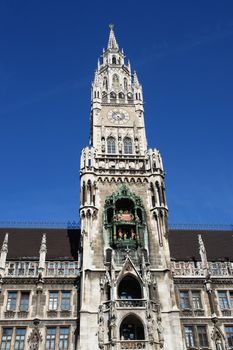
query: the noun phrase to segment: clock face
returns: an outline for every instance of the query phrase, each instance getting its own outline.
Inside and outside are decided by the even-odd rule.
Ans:
[[[115,109],[108,112],[108,118],[112,123],[119,124],[125,124],[129,119],[129,114],[125,111],[121,109]]]

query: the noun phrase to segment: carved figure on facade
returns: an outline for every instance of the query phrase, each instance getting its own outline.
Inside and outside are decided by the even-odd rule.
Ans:
[[[153,344],[155,340],[154,336],[155,334],[154,317],[152,309],[152,306],[150,301],[148,301],[147,304],[146,317],[147,321],[148,339],[151,345],[152,344]]]
[[[216,350],[225,350],[225,340],[224,335],[221,330],[218,324],[218,320],[217,317],[213,319],[213,321],[214,325],[213,330],[211,337],[213,340],[215,344]]]
[[[99,323],[98,330],[98,340],[99,348],[102,349],[104,348],[104,323],[103,306],[101,305],[99,306],[98,319],[98,325]]]
[[[122,153],[122,139],[119,135],[118,142],[118,149],[119,153]]]
[[[117,335],[117,331],[116,327],[117,328],[116,324],[117,316],[115,303],[114,300],[111,304],[110,309],[110,323],[111,337],[111,341],[114,342],[116,341]]]
[[[164,329],[162,325],[162,320],[160,315],[158,315],[157,318],[157,328],[158,338],[160,346],[160,348],[163,348],[164,344]]]
[[[30,348],[30,350],[37,350],[39,349],[39,345],[41,341],[42,343],[42,337],[37,326],[35,326],[32,331],[30,335],[28,340]]]

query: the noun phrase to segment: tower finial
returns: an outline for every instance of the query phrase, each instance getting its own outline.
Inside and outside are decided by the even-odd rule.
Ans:
[[[114,25],[113,24],[109,24],[110,31],[108,45],[108,49],[119,49],[118,44],[116,40],[115,35],[113,29],[114,29]]]

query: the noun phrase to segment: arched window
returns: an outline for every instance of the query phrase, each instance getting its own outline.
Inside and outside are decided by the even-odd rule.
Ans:
[[[156,180],[156,188],[159,200],[159,204],[161,207],[162,203],[162,197],[161,188],[158,182]]]
[[[107,94],[104,90],[104,92],[102,92],[102,100],[103,102],[107,102]]]
[[[132,142],[131,138],[127,137],[124,139],[124,153],[127,154],[132,154],[133,152],[132,146]]]
[[[113,87],[118,88],[119,86],[119,78],[117,74],[114,74],[112,80]]]
[[[115,138],[113,137],[108,137],[107,142],[107,153],[111,153],[112,154],[116,153],[116,145]]]
[[[103,88],[107,90],[108,88],[108,81],[107,77],[104,77],[103,82]]]
[[[128,85],[127,78],[124,78],[124,89],[127,90],[128,89]]]
[[[112,64],[116,64],[116,57],[114,55],[112,58]]]
[[[119,95],[119,99],[120,101],[124,101],[125,97],[124,93],[120,92]]]
[[[115,102],[116,98],[116,94],[113,92],[111,92],[110,95],[110,100],[111,102]]]
[[[123,320],[120,327],[120,339],[123,340],[144,340],[145,338],[144,332],[144,328],[142,323],[139,318],[135,315],[127,315]]]
[[[130,275],[128,275],[122,279],[119,285],[118,290],[118,294],[119,298],[123,300],[142,299],[142,294],[141,287],[137,279]]]

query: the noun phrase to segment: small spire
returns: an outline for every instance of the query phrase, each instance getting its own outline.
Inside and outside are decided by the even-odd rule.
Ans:
[[[0,277],[3,276],[5,270],[6,264],[6,260],[8,252],[8,233],[6,233],[4,239],[0,252]]]
[[[45,264],[47,249],[46,235],[47,234],[43,233],[39,254],[39,275],[42,279],[45,268]]]
[[[8,233],[6,233],[4,239],[1,250],[1,252],[6,252],[7,254],[8,250]]]
[[[113,29],[114,29],[114,25],[112,24],[109,25],[110,31],[108,45],[108,49],[119,49],[118,44],[116,40],[115,35]]]
[[[134,71],[133,78],[134,85],[139,86],[140,85],[137,75],[136,71]]]
[[[200,233],[198,236],[199,249],[199,253],[201,258],[201,260],[203,267],[204,271],[205,269],[205,274],[209,273],[208,272],[208,260],[206,251],[204,243],[202,239],[202,237]]]
[[[131,67],[130,60],[128,60],[128,67],[130,73],[131,71]]]
[[[47,252],[46,239],[46,234],[44,233],[42,237],[41,245],[40,250],[40,252],[45,252],[46,253]]]

